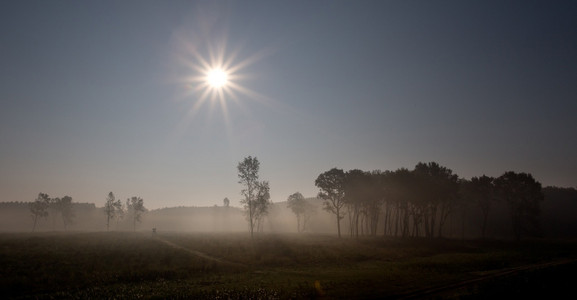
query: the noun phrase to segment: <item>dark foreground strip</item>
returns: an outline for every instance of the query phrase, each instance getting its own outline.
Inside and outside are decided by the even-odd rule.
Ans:
[[[577,263],[577,259],[567,259],[563,260],[539,264],[535,264],[529,265],[506,269],[500,271],[492,272],[489,274],[480,276],[479,278],[472,279],[450,284],[417,290],[409,293],[395,296],[392,298],[399,299],[420,299],[425,298],[453,290],[456,290],[464,287],[471,286],[488,281],[504,277],[518,274],[522,272],[533,271],[550,268],[576,263]]]
[[[155,239],[164,244],[170,247],[181,250],[198,257],[202,258],[206,260],[213,261],[217,263],[222,265],[235,267],[240,268],[246,268],[247,266],[243,264],[227,261],[211,256],[196,250],[186,248],[169,241],[159,236],[156,236]]]

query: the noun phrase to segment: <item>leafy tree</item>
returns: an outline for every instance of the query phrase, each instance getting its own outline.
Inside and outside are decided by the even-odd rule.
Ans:
[[[37,198],[36,198],[34,202],[30,203],[30,211],[31,211],[34,222],[32,231],[34,232],[37,225],[38,218],[48,217],[48,208],[50,204],[50,199],[48,195],[44,193],[39,193]]]
[[[301,232],[301,220],[304,216],[306,208],[306,202],[303,195],[299,192],[296,192],[288,197],[287,200],[287,207],[291,209],[296,216],[297,218],[297,232]]]
[[[268,181],[261,181],[263,182],[258,182],[257,187],[258,185],[258,190],[256,199],[256,203],[254,211],[255,211],[255,217],[257,225],[257,231],[262,233],[262,226],[264,217],[268,214],[268,209],[271,203],[270,200],[270,189]]]
[[[73,224],[74,212],[72,208],[72,201],[73,201],[72,197],[68,196],[63,197],[59,199],[58,209],[61,215],[63,223],[64,229],[65,230],[66,230],[68,225]]]
[[[259,182],[259,173],[260,164],[257,158],[249,156],[237,165],[239,183],[245,187],[241,190],[241,194],[245,197],[240,201],[244,206],[251,235],[251,238],[254,237],[254,230],[258,228],[261,218],[266,215],[270,202],[269,185],[267,181]]]
[[[230,200],[229,199],[225,197],[223,201],[223,206],[225,207],[229,207],[230,203]]]
[[[133,224],[133,231],[137,230],[136,229],[136,223],[139,222],[140,224],[142,215],[146,210],[146,209],[143,204],[143,199],[139,197],[134,196],[132,197],[127,199],[126,202],[126,208],[129,215],[131,216]]]
[[[381,214],[382,207],[386,202],[385,191],[387,187],[388,181],[388,172],[382,172],[378,169],[367,174],[366,181],[368,191],[366,200],[364,203],[366,208],[368,220],[367,221],[367,225],[369,225],[370,234],[374,236],[377,234],[377,229],[379,221],[379,217]]]
[[[308,226],[309,223],[314,214],[315,216],[317,212],[316,209],[318,208],[314,205],[310,203],[305,199],[305,205],[304,213],[302,216],[302,222],[301,232],[303,232],[307,230]]]
[[[365,172],[358,169],[354,169],[345,173],[344,184],[344,201],[348,213],[350,234],[351,236],[356,235],[358,238],[359,230],[359,219],[363,208],[367,199],[368,190],[367,189],[367,176]]]
[[[345,205],[344,197],[345,195],[345,172],[341,169],[334,168],[319,175],[315,181],[315,184],[320,190],[318,197],[323,200],[324,209],[329,212],[335,214],[337,221],[338,236],[341,237],[341,232],[340,221],[344,216],[343,206]]]
[[[510,171],[500,176],[494,181],[499,197],[509,205],[511,216],[513,231],[516,239],[519,240],[523,234],[536,235],[539,229],[540,202],[544,200],[541,184],[533,178],[531,174],[525,173],[517,173]]]
[[[118,229],[119,225],[120,222],[126,217],[127,211],[126,205],[119,200],[116,201],[118,202],[117,205],[115,206],[114,217],[115,221],[116,219],[116,229]]]
[[[60,207],[61,203],[60,204],[61,199],[57,197],[55,198],[49,198],[49,204],[48,206],[49,214],[52,218],[52,230],[55,231],[56,229],[56,223],[57,215],[60,211]]]
[[[410,222],[412,211],[414,211],[413,206],[417,199],[416,178],[415,174],[411,171],[405,168],[401,168],[393,172],[389,173],[387,180],[387,187],[384,192],[385,193],[385,197],[391,201],[395,211],[395,218],[390,218],[394,225],[394,235],[396,236],[400,233],[401,236],[406,237],[410,235]],[[393,230],[391,224],[391,233]]]
[[[421,192],[420,199],[421,200],[418,204],[421,211],[425,228],[425,234],[429,237],[433,237],[435,233],[435,226],[439,224],[438,231],[439,238],[442,234],[442,228],[451,212],[455,207],[456,202],[458,199],[458,193],[459,187],[457,175],[453,174],[451,169],[439,165],[439,163],[431,162],[426,164],[422,163],[417,164],[414,170],[418,180],[418,187]],[[439,217],[438,223],[436,218]]]
[[[104,208],[104,210],[107,216],[107,231],[109,231],[110,221],[111,220],[112,220],[116,217],[116,213],[118,210],[122,205],[120,199],[116,200],[115,196],[114,196],[113,192],[109,192],[108,196],[107,196]]]
[[[482,237],[485,238],[486,234],[486,230],[488,221],[488,217],[492,204],[495,200],[495,193],[494,178],[483,175],[484,176],[478,177],[474,177],[469,181],[465,183],[465,196],[471,199],[481,210],[483,219],[482,220],[481,227]]]
[[[291,209],[297,218],[297,232],[303,232],[307,229],[307,225],[310,220],[311,216],[315,213],[315,206],[307,202],[303,195],[299,191],[287,197],[287,207]]]

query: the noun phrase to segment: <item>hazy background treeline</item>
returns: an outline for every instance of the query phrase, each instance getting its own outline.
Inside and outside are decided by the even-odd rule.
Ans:
[[[247,232],[248,228],[244,210],[238,207],[216,205],[208,207],[189,207],[181,206],[149,210],[144,213],[141,222],[137,224],[137,231],[151,231],[153,227],[160,231],[232,232]],[[74,213],[73,223],[65,229],[62,221],[58,215],[53,213],[39,220],[35,231],[106,231],[107,216],[104,207],[98,207],[93,203],[72,203],[72,209]],[[0,231],[32,231],[33,225],[33,216],[30,210],[30,202],[0,202]],[[287,202],[272,203],[262,231],[289,232],[297,231],[297,223],[295,215],[287,207]],[[310,220],[307,226],[307,232],[322,233],[332,233],[334,225],[331,217],[328,213],[319,210],[314,219]],[[121,219],[116,218],[110,224],[110,231],[133,231],[133,221],[128,218]],[[310,198],[306,200],[320,207],[320,199]]]
[[[248,232],[248,226],[243,208],[219,205],[208,207],[174,207],[151,210],[145,212],[140,223],[136,227],[136,231],[150,231],[155,228],[160,231],[225,232]],[[577,190],[573,188],[549,187],[542,188],[544,199],[541,204],[540,218],[541,236],[556,238],[577,237]],[[52,213],[38,221],[36,231],[105,231],[107,218],[104,208],[92,203],[80,203],[72,202],[73,222],[65,227],[62,220],[58,214]],[[443,236],[451,238],[480,238],[482,234],[483,215],[480,209],[470,204],[463,212],[450,214],[443,229]],[[33,227],[33,217],[30,210],[30,202],[0,202],[0,231],[9,232],[31,232]],[[296,216],[285,201],[271,204],[269,211],[261,231],[298,233]],[[511,225],[510,211],[505,202],[495,202],[488,217],[485,237],[490,238],[510,238],[514,236]],[[315,198],[306,198],[313,211],[302,233],[325,234],[337,234],[335,216],[322,209],[322,200]],[[121,231],[133,231],[132,220],[115,218],[110,225],[110,230]],[[385,216],[381,215],[376,235],[385,235],[384,222]],[[342,224],[342,231],[346,233],[350,232],[350,223],[344,218]],[[368,231],[361,234],[369,234]]]

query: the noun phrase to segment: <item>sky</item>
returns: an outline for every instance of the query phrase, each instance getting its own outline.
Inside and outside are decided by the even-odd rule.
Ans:
[[[0,7],[0,201],[33,201],[40,192],[56,197],[69,195],[77,202],[90,202],[102,207],[110,190],[120,199],[141,196],[147,208],[222,205],[225,196],[238,207],[242,186],[238,183],[237,164],[249,155],[260,160],[260,179],[270,181],[272,202],[279,202],[298,191],[306,197],[316,196],[315,177],[331,168],[373,170],[411,169],[419,162],[438,162],[463,178],[484,175],[499,177],[506,171],[529,172],[545,186],[577,187],[577,1],[3,1]],[[202,80],[205,68],[222,65],[229,73],[229,84],[219,95]]]

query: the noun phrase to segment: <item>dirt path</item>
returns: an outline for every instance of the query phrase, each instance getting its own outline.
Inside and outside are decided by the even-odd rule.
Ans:
[[[563,260],[545,263],[528,265],[500,270],[486,272],[480,273],[480,277],[473,279],[463,281],[434,287],[427,288],[415,291],[403,295],[399,295],[394,299],[419,299],[454,290],[468,286],[480,283],[484,281],[512,275],[526,271],[530,271],[548,268],[577,262],[577,259],[567,259]]]
[[[157,235],[154,239],[172,248],[187,252],[192,255],[202,258],[206,260],[212,261],[222,265],[235,267],[240,268],[246,268],[247,266],[243,264],[227,261],[221,259],[216,257],[214,257],[202,252],[184,247],[167,240]]]

